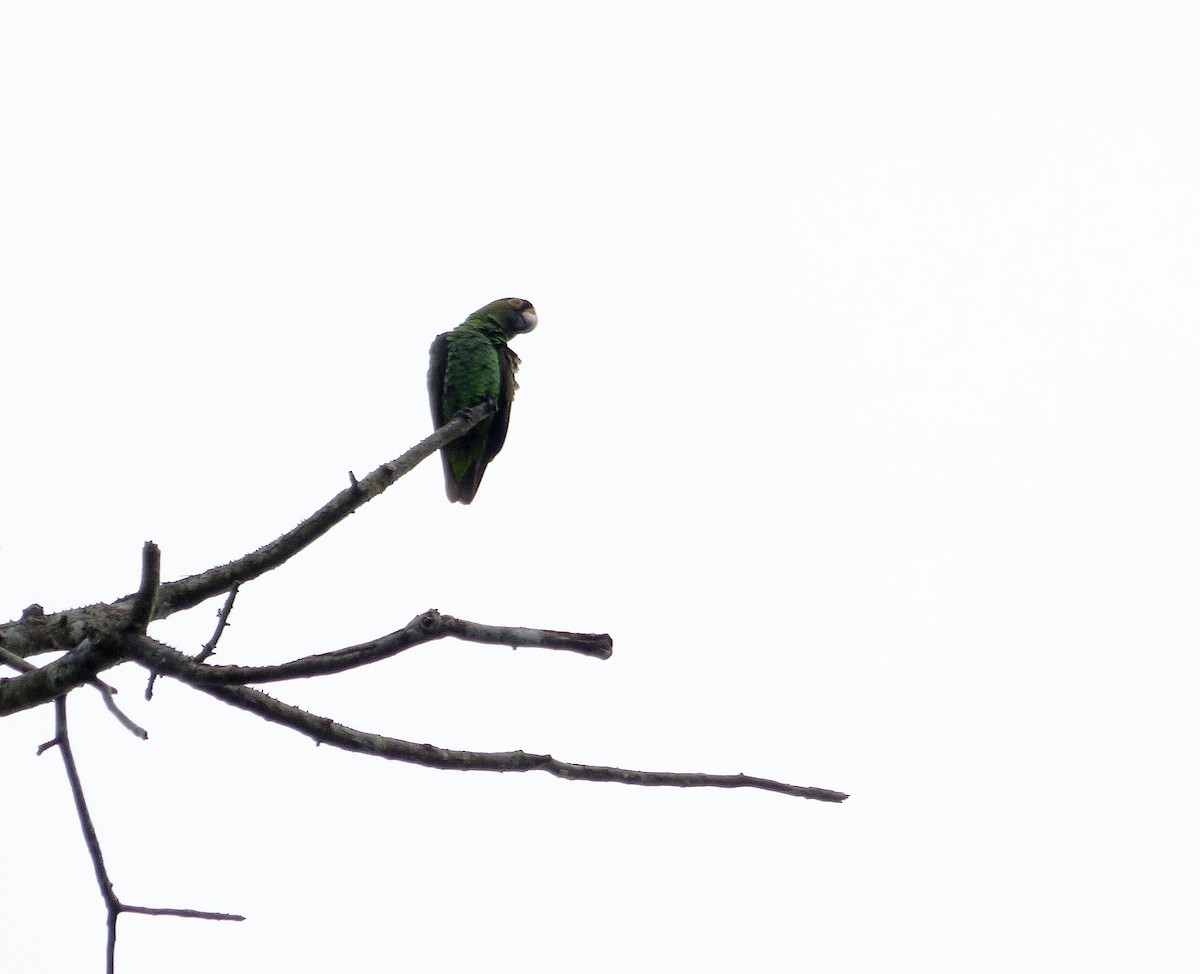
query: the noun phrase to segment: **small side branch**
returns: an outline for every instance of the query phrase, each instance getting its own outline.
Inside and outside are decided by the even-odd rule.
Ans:
[[[218,621],[212,637],[204,645],[192,661],[199,664],[214,654],[218,642],[224,630],[228,625],[228,619],[240,588],[240,583],[235,582],[218,614]],[[145,698],[148,702],[153,696],[153,692],[158,673],[151,671],[144,693]],[[156,647],[163,645],[155,643]]]
[[[155,916],[171,916],[183,918],[200,919],[223,921],[245,921],[245,916],[221,912],[203,911],[180,908],[163,908],[145,907],[122,904],[119,912]]]
[[[123,904],[116,895],[104,861],[103,852],[86,801],[81,780],[70,743],[67,723],[66,696],[55,699],[55,739],[40,749],[39,753],[51,746],[56,746],[62,758],[82,831],[107,914],[106,973],[115,973],[115,949],[118,917],[123,912],[189,917],[217,920],[244,920],[242,916],[182,909],[141,907]]]
[[[149,736],[147,731],[136,723],[124,713],[116,703],[114,697],[116,689],[98,680],[92,680],[92,685],[96,686],[100,693],[106,707],[119,723],[135,736],[143,740],[147,740]]]
[[[751,788],[827,802],[843,802],[848,794],[822,788],[793,785],[773,780],[743,775],[715,775],[700,773],[652,772],[562,762],[550,756],[522,752],[473,752],[446,749],[363,732],[281,702],[260,691],[245,687],[225,686],[198,686],[202,691],[236,707],[304,734],[320,744],[324,743],[346,750],[438,769],[507,772],[543,771],[564,779],[611,782],[647,786]]]
[[[143,547],[142,571],[140,587],[133,600],[127,625],[130,631],[145,633],[152,618],[159,591],[161,559],[159,547],[153,542],[148,540]]]
[[[217,625],[211,638],[204,645],[195,658],[196,663],[201,663],[214,654],[219,640],[228,624],[229,617],[240,589],[240,582],[235,582],[229,591],[228,595],[218,615]]]
[[[88,809],[81,781],[70,743],[67,723],[66,696],[55,699],[55,733],[54,744],[58,747],[71,790],[80,824],[102,897],[110,913],[120,907],[104,862],[103,854],[93,822]]]
[[[12,653],[0,645],[0,661],[24,673],[33,672],[39,668],[35,665],[30,663],[22,657]]]

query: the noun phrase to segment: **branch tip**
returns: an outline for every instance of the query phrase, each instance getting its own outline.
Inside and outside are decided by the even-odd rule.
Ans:
[[[159,591],[161,561],[160,550],[154,542],[148,541],[143,545],[142,560],[142,572],[140,586],[131,607],[126,629],[141,633],[145,633],[153,614]]]

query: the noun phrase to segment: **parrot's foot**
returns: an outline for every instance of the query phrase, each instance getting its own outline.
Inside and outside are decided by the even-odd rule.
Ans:
[[[469,418],[471,411],[481,406],[488,406],[493,413],[499,407],[496,398],[489,396],[473,406],[462,408],[455,413],[453,418]]]

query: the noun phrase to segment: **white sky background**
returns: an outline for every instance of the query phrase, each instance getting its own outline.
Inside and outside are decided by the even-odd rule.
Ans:
[[[133,666],[109,674],[151,741],[134,741],[83,691],[71,697],[76,753],[118,893],[129,902],[246,913],[244,925],[125,917],[118,947],[121,974],[222,969],[604,972],[619,970],[1195,971],[1198,962],[1196,672],[1200,202],[1195,35],[1183,4],[737,4],[279,4],[6,4],[0,10],[0,308],[5,350],[0,396],[7,473],[0,488],[0,618],[109,599],[136,588],[142,541],[158,541],[170,579],[231,559],[265,542],[429,431],[425,378],[429,342],[483,303],[512,293],[535,301],[542,325],[513,344],[525,360],[508,443],[470,508],[447,504],[433,459],[285,568],[244,588],[217,661],[272,663],[382,635],[429,607],[482,622],[613,633],[612,660],[439,642],[355,674],[272,689],[281,698],[366,730],[455,748],[549,752],[566,760],[665,770],[741,771],[851,792],[843,807],[745,791],[650,789],[428,770],[335,752],[163,680],[152,705]],[[99,970],[103,913],[57,755],[33,756],[54,726],[46,708],[3,721],[0,925],[6,971]],[[211,632],[217,601],[150,631],[192,652]]]

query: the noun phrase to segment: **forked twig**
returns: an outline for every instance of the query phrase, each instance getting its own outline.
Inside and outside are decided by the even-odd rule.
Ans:
[[[106,973],[114,974],[117,919],[122,912],[162,915],[215,920],[240,921],[246,919],[239,915],[174,908],[150,908],[123,904],[116,895],[104,861],[103,852],[85,798],[81,781],[70,743],[67,721],[66,695],[55,699],[55,738],[38,749],[40,754],[53,745],[57,747],[62,758],[82,831],[107,914]]]

